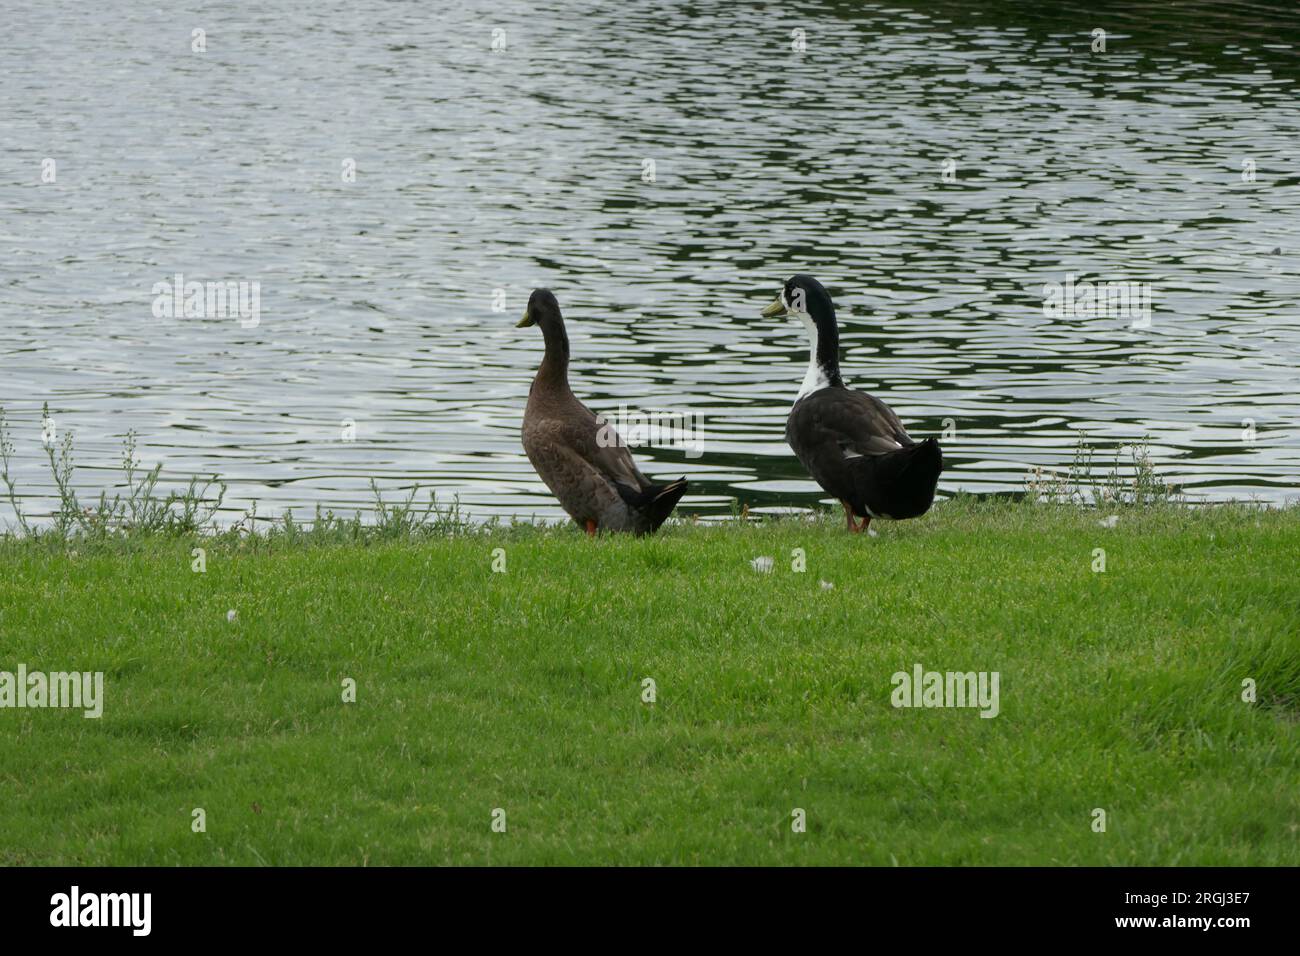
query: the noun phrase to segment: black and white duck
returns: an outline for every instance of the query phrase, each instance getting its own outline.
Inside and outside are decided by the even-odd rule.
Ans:
[[[794,315],[800,319],[810,335],[810,358],[807,373],[787,420],[786,440],[808,472],[824,490],[842,503],[849,529],[855,533],[866,530],[872,518],[906,519],[923,515],[932,505],[943,458],[936,438],[917,443],[907,433],[895,412],[880,399],[845,386],[839,368],[838,326],[831,296],[814,277],[798,274],[787,281],[777,299],[762,312],[763,316]]]
[[[522,443],[531,464],[571,518],[591,536],[600,531],[628,531],[639,535],[654,532],[668,517],[688,487],[684,478],[665,484],[655,484],[638,469],[627,447],[618,437],[612,426],[603,422],[574,395],[568,382],[569,344],[564,321],[556,298],[547,288],[534,290],[518,327],[541,326],[546,351],[530,389],[522,426]]]

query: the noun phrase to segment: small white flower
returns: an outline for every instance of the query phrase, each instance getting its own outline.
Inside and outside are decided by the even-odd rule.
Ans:
[[[1118,521],[1118,515],[1113,514],[1099,521],[1099,525],[1106,528],[1115,528]]]
[[[227,621],[231,623],[236,622],[237,614],[236,610],[232,609],[228,611],[226,617]]]
[[[820,585],[823,590],[833,590],[835,585],[831,582],[820,580]]]
[[[770,573],[774,566],[775,561],[773,557],[769,556],[760,556],[751,560],[750,563],[754,570],[761,573]]]

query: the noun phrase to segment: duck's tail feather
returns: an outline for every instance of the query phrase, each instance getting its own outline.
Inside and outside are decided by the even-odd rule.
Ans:
[[[922,442],[886,454],[858,459],[858,483],[863,501],[873,514],[898,519],[916,517],[925,513],[933,503],[938,477],[943,468],[942,452],[936,438],[929,438]]]
[[[650,521],[650,531],[656,531],[671,514],[680,499],[688,489],[687,480],[683,477],[675,481],[662,485],[651,485],[640,491],[632,491],[623,486],[619,486],[620,493],[630,506],[646,515]]]
[[[652,525],[652,530],[657,530],[660,526],[671,514],[680,499],[688,489],[688,484],[684,477],[663,486],[652,486],[646,493],[651,496],[648,508]]]

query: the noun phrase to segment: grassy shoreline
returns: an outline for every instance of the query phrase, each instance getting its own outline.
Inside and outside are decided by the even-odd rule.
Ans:
[[[0,864],[30,864],[831,863],[850,864],[1295,864],[1300,861],[1300,599],[1295,582],[1300,510],[1123,508],[1113,529],[1086,508],[948,501],[920,521],[881,525],[879,537],[850,536],[832,519],[670,528],[659,538],[584,537],[571,528],[504,528],[472,534],[364,539],[151,536],[64,543],[10,539],[0,542],[0,669],[105,671],[104,717],[64,710],[0,709]],[[1000,672],[1000,715],[987,720],[971,709],[894,709],[890,676],[920,663],[928,670]],[[1257,702],[1241,701],[1243,679],[1257,682]],[[356,703],[342,702],[343,679],[357,681]],[[206,572],[192,571],[194,547],[206,549]],[[206,811],[206,833],[192,832],[193,809]],[[1107,810],[1107,832],[1093,832],[1094,809]],[[806,811],[807,832],[792,832],[794,809]],[[506,833],[491,830],[495,808],[505,809]],[[655,680],[656,702],[642,702],[644,678]],[[759,555],[775,559],[771,574],[750,567]],[[1094,572],[1095,548],[1106,549],[1106,571]],[[792,571],[798,548],[807,571]]]

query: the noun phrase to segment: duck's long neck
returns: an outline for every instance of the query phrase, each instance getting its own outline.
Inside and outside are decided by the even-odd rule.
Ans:
[[[545,354],[537,372],[536,381],[568,387],[569,343],[564,325],[562,320],[541,322],[545,346]]]
[[[809,366],[799,393],[800,397],[826,387],[843,387],[838,358],[838,328],[833,308],[829,313],[819,311],[816,315],[804,313],[801,317],[810,337]]]

